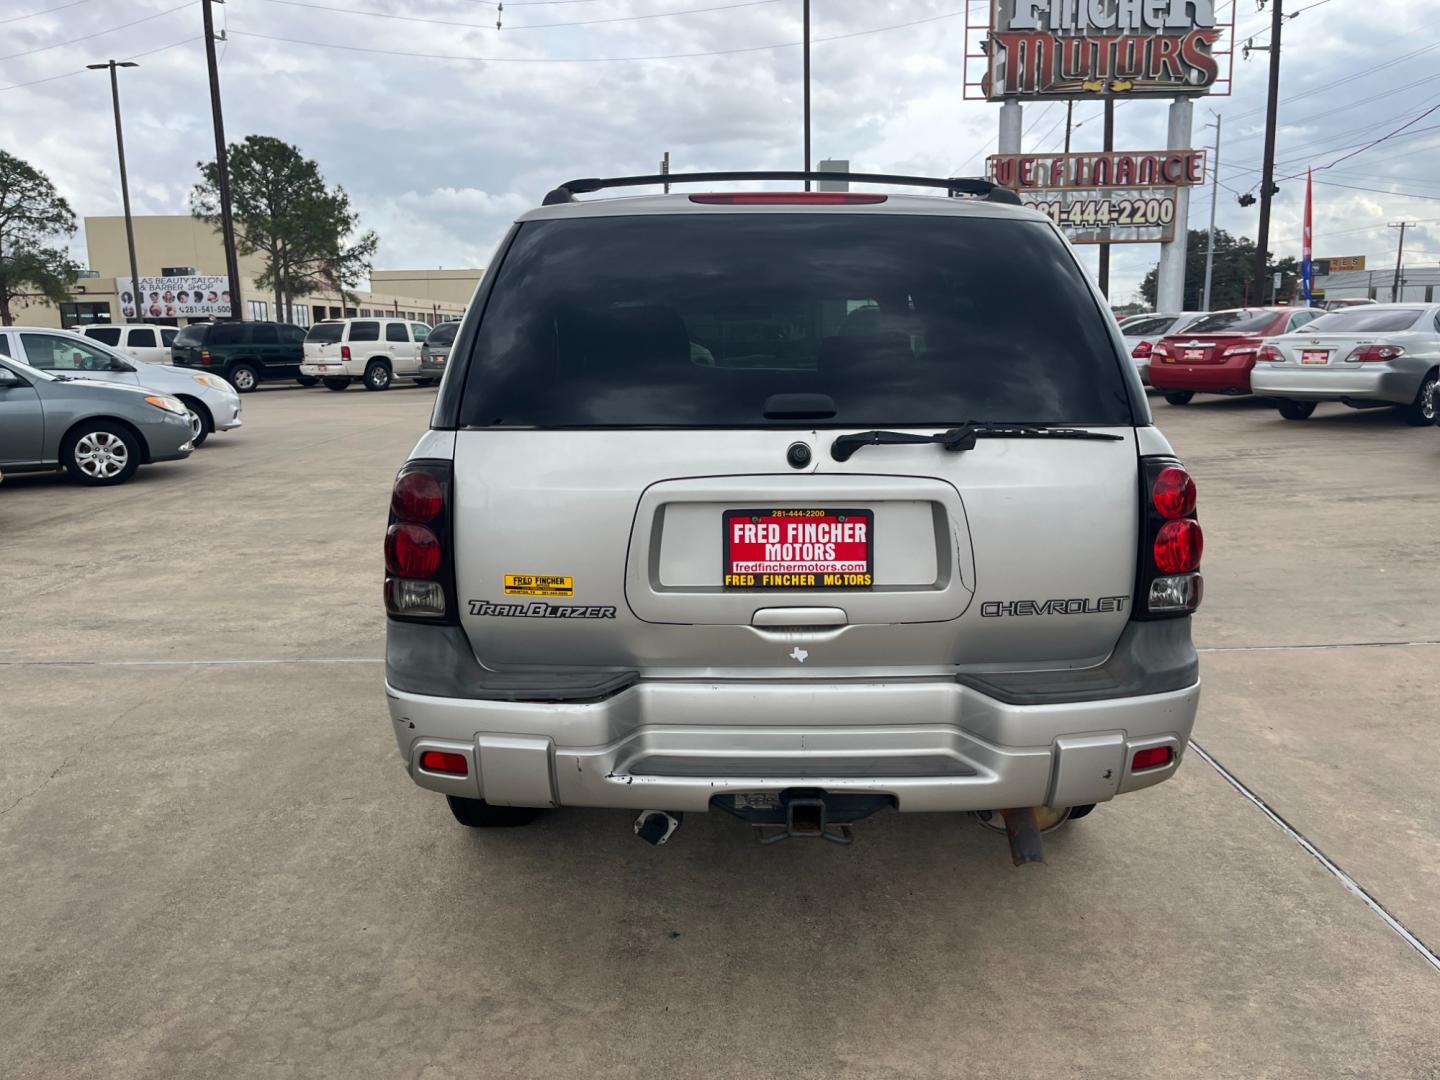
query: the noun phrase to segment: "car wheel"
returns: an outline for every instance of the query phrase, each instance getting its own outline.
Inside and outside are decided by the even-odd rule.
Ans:
[[[542,812],[540,808],[490,805],[483,800],[446,795],[447,801],[454,817],[460,824],[473,828],[503,828],[523,826],[533,821]]]
[[[365,370],[364,377],[364,384],[367,390],[376,391],[388,390],[392,382],[392,374],[388,365],[378,360],[370,363]]]
[[[1164,397],[1168,404],[1178,406],[1182,406],[1190,403],[1194,396],[1194,392],[1189,391],[1165,393]]]
[[[1407,424],[1418,427],[1431,426],[1436,423],[1437,411],[1437,374],[1433,371],[1427,374],[1418,391],[1415,401],[1403,409],[1404,418]]]
[[[1304,402],[1289,400],[1282,400],[1277,403],[1277,408],[1281,416],[1287,420],[1298,421],[1307,419],[1315,412],[1317,402]]]
[[[67,437],[61,452],[62,463],[73,480],[88,486],[107,486],[122,483],[131,477],[140,464],[141,446],[136,434],[117,424],[106,421],[95,420],[81,423]]]
[[[313,376],[297,376],[297,382],[304,387],[314,387],[319,381],[319,379]]]
[[[325,387],[333,391],[343,391],[347,389],[349,385],[349,379],[333,378],[327,378],[323,380]]]
[[[247,393],[255,390],[259,383],[259,375],[255,368],[247,364],[238,364],[229,371],[227,378],[239,393]]]
[[[203,444],[214,429],[213,422],[208,409],[202,404],[191,399],[181,398],[189,411],[189,417],[192,433],[192,444],[197,448]]]

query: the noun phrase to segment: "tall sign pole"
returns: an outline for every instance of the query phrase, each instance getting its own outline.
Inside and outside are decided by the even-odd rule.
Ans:
[[[1271,0],[1272,14],[1270,41],[1267,47],[1269,52],[1269,75],[1259,217],[1255,260],[1252,275],[1254,297],[1257,304],[1263,304],[1267,261],[1272,192],[1274,185],[1274,169],[1282,25],[1282,0]]]
[[[1201,308],[1207,312],[1211,310],[1211,291],[1215,243],[1216,213],[1218,201],[1218,176],[1220,164],[1220,145],[1222,116],[1215,114],[1215,125],[1216,132],[1214,154],[1212,161],[1212,191],[1202,303]]]
[[[1100,246],[1097,278],[1100,291],[1110,300],[1110,265],[1111,245],[1103,242]],[[1114,99],[1107,97],[1104,102],[1103,110],[1103,150],[1108,153],[1114,150]]]
[[[212,9],[212,0],[202,0],[203,22],[216,152],[217,186],[220,198],[221,225],[231,300],[230,318],[239,321],[242,317],[242,289],[238,265],[229,181],[227,149],[225,140]]]
[[[1172,240],[1161,245],[1157,279],[1157,309],[1163,312],[1179,312],[1187,309],[1184,300],[1188,238],[1188,216],[1190,189],[1187,185],[1175,188],[1175,228]],[[1193,98],[1177,97],[1169,106],[1167,147],[1174,150],[1188,149],[1191,143],[1193,119]]]

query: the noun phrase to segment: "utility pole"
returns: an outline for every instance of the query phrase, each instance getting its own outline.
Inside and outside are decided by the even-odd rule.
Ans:
[[[804,127],[804,170],[807,174],[811,169],[811,35],[810,0],[802,0],[803,44],[803,97]],[[811,191],[811,183],[808,178],[804,183],[804,191]]]
[[[1066,124],[1065,128],[1064,153],[1068,155],[1071,149],[1071,143],[1073,112],[1074,99],[1068,99],[1066,105]]]
[[[1282,0],[1270,0],[1272,7],[1271,33],[1268,46],[1251,48],[1269,51],[1269,71],[1265,137],[1255,261],[1252,275],[1258,300],[1263,304],[1264,284],[1268,253],[1268,240],[1274,172],[1282,25],[1283,21]]]
[[[670,155],[669,151],[665,151],[660,164],[660,171],[662,175],[668,176],[670,172]],[[670,185],[667,180],[663,185],[663,190],[666,195],[670,192]]]
[[[1398,302],[1399,298],[1401,279],[1404,240],[1406,228],[1412,223],[1402,221],[1398,223],[1389,223],[1388,227],[1400,229],[1397,249],[1397,257],[1394,277],[1392,285],[1391,303]]]
[[[212,8],[213,0],[202,0],[203,23],[216,151],[217,186],[220,198],[221,224],[227,271],[230,286],[231,308],[230,319],[238,321],[243,318],[242,289],[238,265],[229,181],[227,148],[225,140]]]
[[[89,70],[109,70],[112,94],[123,208],[131,276],[131,288],[133,308],[133,315],[124,315],[122,306],[122,316],[126,322],[143,320],[139,298],[140,282],[129,193],[119,98],[117,69],[139,67],[134,61],[116,61],[112,59],[105,63],[86,65]]]
[[[1109,300],[1110,243],[1106,242],[1100,245],[1098,275],[1098,283],[1101,291]],[[1113,150],[1114,124],[1114,98],[1107,97],[1104,102],[1103,150],[1108,153]]]
[[[1216,214],[1218,199],[1218,175],[1220,164],[1221,129],[1222,117],[1217,113],[1212,113],[1216,118],[1213,125],[1216,131],[1214,151],[1212,162],[1212,201],[1208,234],[1202,303],[1201,308],[1207,312],[1211,310],[1211,293],[1215,240]]]

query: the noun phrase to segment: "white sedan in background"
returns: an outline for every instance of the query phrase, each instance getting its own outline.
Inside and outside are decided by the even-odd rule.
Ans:
[[[1154,345],[1165,336],[1181,332],[1207,312],[1180,312],[1175,313],[1149,313],[1132,317],[1121,323],[1121,331],[1128,351],[1144,385],[1149,386],[1149,357]]]
[[[96,381],[113,382],[159,391],[181,400],[188,408],[194,446],[200,446],[212,431],[230,431],[242,425],[240,398],[232,386],[220,376],[133,359],[91,338],[65,330],[18,326],[0,329],[0,354],[39,370]]]
[[[1350,307],[1321,316],[1299,330],[1271,338],[1259,351],[1250,379],[1254,395],[1276,399],[1281,416],[1295,421],[1309,418],[1319,401],[1338,401],[1353,408],[1398,407],[1409,425],[1428,426],[1435,424],[1437,375],[1440,370],[1440,304],[1392,303]]]

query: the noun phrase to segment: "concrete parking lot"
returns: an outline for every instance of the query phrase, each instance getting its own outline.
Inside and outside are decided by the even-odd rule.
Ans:
[[[1205,400],[1156,415],[1199,481],[1209,595],[1197,624],[1206,687],[1195,742],[1295,830],[1287,833],[1197,752],[1172,783],[1104,806],[1051,839],[1046,866],[1012,869],[1003,842],[964,817],[892,814],[862,824],[853,849],[797,842],[762,848],[735,819],[694,816],[665,849],[640,844],[625,812],[554,811],[528,829],[477,833],[454,825],[440,797],[416,790],[400,768],[381,691],[380,543],[390,479],[427,420],[434,392],[407,388],[384,394],[266,389],[247,397],[244,431],[216,437],[188,462],[147,468],[122,488],[83,490],[40,476],[0,484],[0,746],[0,1075],[8,1077],[949,1077],[953,1076],[1440,1077],[1440,971],[1395,928],[1440,948],[1440,577],[1436,573],[1440,431],[1407,429],[1395,416],[1324,406],[1309,423],[1288,423],[1251,400]],[[1320,863],[1301,837],[1345,870],[1396,925]]]

